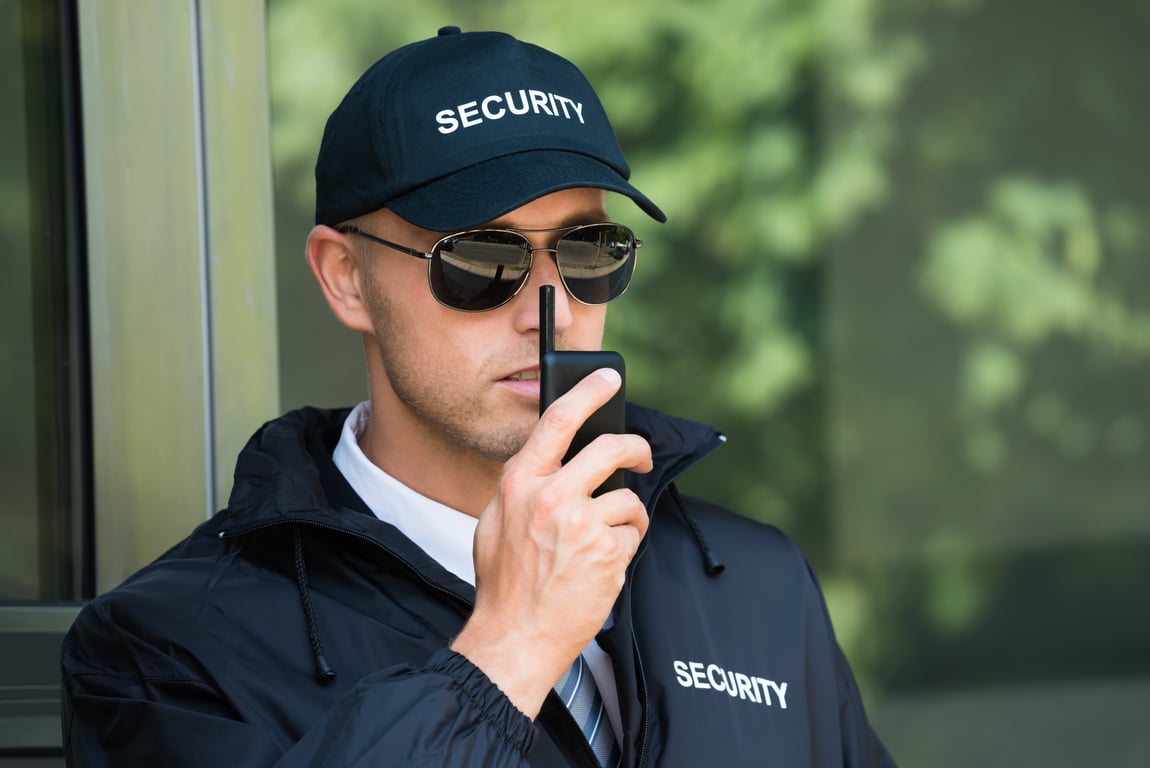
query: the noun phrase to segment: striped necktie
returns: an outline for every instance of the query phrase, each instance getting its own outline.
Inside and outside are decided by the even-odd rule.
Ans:
[[[600,693],[585,661],[580,654],[556,684],[555,689],[579,726],[592,749],[600,765],[604,768],[615,768],[621,763],[621,752],[606,713]]]

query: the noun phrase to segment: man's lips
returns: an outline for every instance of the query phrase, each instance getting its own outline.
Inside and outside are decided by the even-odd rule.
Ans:
[[[514,381],[516,382],[527,381],[538,382],[540,377],[540,371],[538,367],[521,370],[504,377],[502,381]]]
[[[533,366],[512,373],[499,380],[500,385],[522,397],[533,399],[538,399],[540,391],[540,370],[538,366]]]

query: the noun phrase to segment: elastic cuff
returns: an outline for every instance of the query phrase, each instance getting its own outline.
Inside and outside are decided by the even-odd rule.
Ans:
[[[534,750],[537,735],[533,722],[520,710],[511,701],[485,673],[464,656],[450,649],[442,649],[429,658],[426,668],[444,675],[451,679],[460,692],[476,709],[480,718],[491,725],[501,736],[527,756]]]

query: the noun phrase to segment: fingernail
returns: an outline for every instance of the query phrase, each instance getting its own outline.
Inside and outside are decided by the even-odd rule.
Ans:
[[[620,383],[621,379],[620,375],[617,370],[610,368],[602,368],[597,370],[597,374],[612,384],[617,385]]]

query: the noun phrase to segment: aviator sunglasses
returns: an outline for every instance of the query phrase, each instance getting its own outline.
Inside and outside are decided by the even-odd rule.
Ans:
[[[428,283],[434,299],[448,308],[466,312],[480,312],[494,309],[508,303],[527,281],[535,252],[548,252],[554,254],[563,285],[571,296],[580,303],[591,305],[604,304],[620,296],[626,290],[634,270],[636,250],[643,244],[627,226],[611,223],[594,223],[561,228],[533,230],[475,229],[449,235],[437,241],[427,253],[388,241],[349,225],[336,228],[341,232],[356,235],[428,262]],[[524,233],[562,232],[553,248],[534,248]]]

